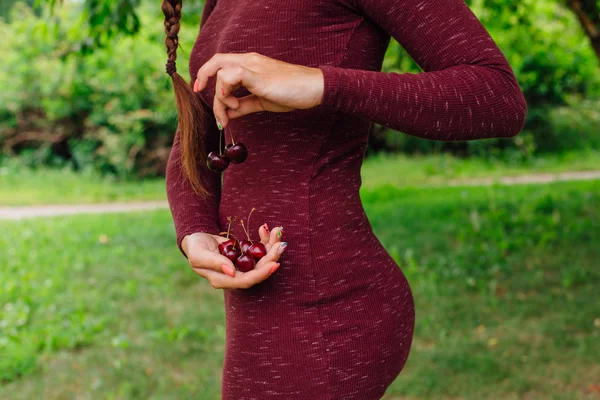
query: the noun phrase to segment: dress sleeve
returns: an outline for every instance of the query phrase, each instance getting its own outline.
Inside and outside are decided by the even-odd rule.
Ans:
[[[175,227],[177,245],[181,252],[185,255],[181,246],[181,242],[186,235],[199,232],[205,232],[217,235],[220,231],[220,227],[218,215],[221,190],[221,174],[215,173],[206,168],[202,168],[200,174],[201,183],[210,195],[204,198],[196,194],[187,179],[185,178],[180,159],[180,133],[179,128],[176,133],[169,157],[166,170],[166,192]],[[207,109],[206,128],[206,148],[217,148],[219,132],[209,111]]]
[[[185,236],[193,233],[204,232],[218,235],[220,228],[218,213],[221,190],[221,175],[213,172],[206,168],[202,168],[200,177],[202,185],[210,194],[207,198],[203,198],[196,194],[185,177],[180,160],[180,133],[177,129],[166,167],[166,192],[175,227],[177,245],[181,252],[185,256],[181,243]],[[205,149],[218,149],[219,132],[211,109],[203,104],[205,117]],[[207,1],[202,16],[201,27],[208,16],[214,5],[214,1]]]
[[[348,0],[358,10],[398,41],[424,72],[418,73],[388,73],[344,68],[336,66],[320,66],[324,76],[323,105],[411,135],[433,140],[448,141],[459,141],[497,137],[513,137],[523,129],[527,110],[526,101],[507,60],[482,24],[463,0]]]

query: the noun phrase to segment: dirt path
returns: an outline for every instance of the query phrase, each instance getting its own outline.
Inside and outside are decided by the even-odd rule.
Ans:
[[[6,207],[0,206],[0,220],[17,220],[38,217],[45,217],[69,215],[132,212],[164,209],[168,208],[168,203],[164,201],[157,201],[153,202],[140,202],[118,203],[60,205],[49,205],[18,207]],[[463,180],[453,180],[445,182],[442,186],[487,186],[495,184],[511,185],[545,183],[561,181],[592,180],[600,179],[600,170],[598,171],[585,171],[550,174],[542,174],[511,176],[496,178],[479,178]]]
[[[526,184],[538,184],[562,181],[593,180],[600,179],[600,170],[596,171],[578,171],[559,173],[551,173],[524,175],[499,177],[495,178],[474,178],[462,180],[452,180],[442,184],[445,186],[487,186],[498,183],[499,184],[509,185]]]
[[[85,204],[63,205],[47,205],[19,207],[0,207],[0,220],[17,220],[36,217],[45,217],[69,215],[84,214],[118,213],[123,212],[131,212],[144,211],[168,208],[168,204],[165,200],[155,202],[141,202],[119,203]]]

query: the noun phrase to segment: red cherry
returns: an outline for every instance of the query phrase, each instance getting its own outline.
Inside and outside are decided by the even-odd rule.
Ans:
[[[247,159],[248,153],[247,149],[243,143],[239,142],[234,144],[229,144],[225,146],[225,153],[226,157],[228,157],[231,162],[235,164],[239,164],[243,162]]]
[[[210,152],[207,157],[207,166],[211,171],[218,172],[222,172],[229,166],[230,160],[225,156],[220,155],[214,152]]]
[[[253,244],[251,241],[247,240],[243,240],[239,242],[242,250],[242,253],[245,254],[249,251],[248,250]]]
[[[240,255],[238,248],[232,245],[229,245],[222,254],[223,255],[229,259],[234,262]]]
[[[228,239],[228,240],[219,244],[218,247],[220,253],[223,254],[226,248],[230,246],[238,247],[237,246],[237,241],[234,239]]]
[[[249,248],[247,253],[251,256],[257,261],[259,260],[267,254],[267,252],[266,248],[263,243],[259,242],[256,242]]]
[[[235,261],[235,264],[238,270],[242,272],[246,272],[250,271],[254,269],[255,263],[254,259],[250,256],[246,254],[242,254],[242,255],[238,257]]]

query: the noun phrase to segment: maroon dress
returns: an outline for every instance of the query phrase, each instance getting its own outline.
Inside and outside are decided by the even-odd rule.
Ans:
[[[216,53],[254,52],[290,63],[322,68],[326,85],[320,107],[283,113],[260,112],[230,121],[225,133],[246,144],[250,155],[245,163],[230,166],[221,177],[205,169],[202,180],[213,196],[205,200],[194,195],[178,167],[179,137],[177,133],[167,171],[167,192],[177,232],[177,245],[189,233],[206,232],[216,234],[226,228],[228,215],[243,218],[255,207],[251,230],[256,240],[259,225],[284,226],[283,240],[289,243],[277,272],[263,282],[250,288],[223,292],[226,315],[226,344],[221,397],[228,400],[361,400],[380,399],[406,363],[412,341],[415,315],[413,299],[405,276],[375,236],[359,198],[360,172],[372,121],[423,138],[448,141],[515,136],[523,127],[527,105],[507,60],[463,0],[253,0],[208,0],[202,16],[201,29],[191,54],[190,73],[193,80],[200,66]],[[382,60],[392,35],[425,71],[417,74],[381,72]],[[200,95],[209,114],[205,129],[208,152],[218,148],[218,132],[212,114],[215,78]],[[241,227],[235,226],[234,233],[243,238]],[[235,94],[239,96],[249,93],[242,88]]]

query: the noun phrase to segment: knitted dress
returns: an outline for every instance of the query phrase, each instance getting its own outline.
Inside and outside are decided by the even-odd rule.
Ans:
[[[226,315],[226,346],[222,379],[222,398],[228,400],[379,400],[407,362],[416,318],[413,299],[407,279],[374,234],[359,197],[360,171],[372,122],[412,135],[434,140],[452,141],[514,136],[522,129],[526,113],[526,102],[505,57],[463,0],[207,0],[202,16],[201,28],[191,54],[190,73],[193,80],[201,66],[216,53],[256,52],[285,62],[320,68],[324,75],[324,92],[321,106],[284,113],[259,112],[231,120],[224,133],[245,144],[250,154],[244,163],[230,166],[222,175],[203,170],[201,179],[212,195],[207,200],[196,196],[183,177],[179,163],[179,136],[177,132],[167,169],[167,192],[179,244],[185,235],[196,232],[218,233],[227,229],[227,216],[245,218],[254,206],[252,237],[257,240],[259,225],[284,226],[283,238],[289,245],[280,259],[281,267],[266,280],[250,288],[223,292]],[[380,72],[390,37],[394,37],[424,70],[418,74]],[[219,134],[212,111],[216,79],[211,78],[207,88],[199,94],[208,114],[205,129],[207,151],[217,151]],[[235,226],[236,237],[245,237],[240,226]],[[237,90],[237,97],[250,93],[243,89]]]

